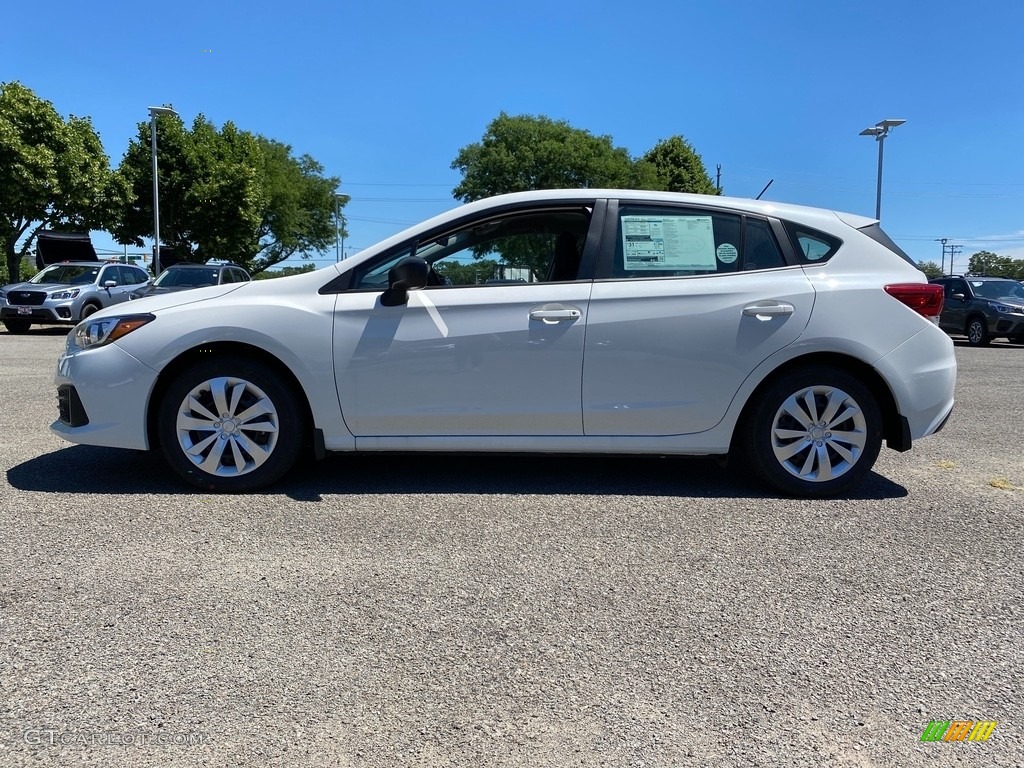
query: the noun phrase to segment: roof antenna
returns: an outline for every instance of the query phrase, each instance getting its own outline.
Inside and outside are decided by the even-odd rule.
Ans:
[[[764,193],[770,187],[774,180],[775,179],[771,179],[765,186],[757,196],[754,200],[759,200]]]

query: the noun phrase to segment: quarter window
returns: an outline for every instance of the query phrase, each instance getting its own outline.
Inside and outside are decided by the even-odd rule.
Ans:
[[[831,258],[841,245],[841,241],[834,237],[818,231],[800,227],[787,221],[786,227],[797,249],[798,257],[802,263],[812,264],[824,262]]]

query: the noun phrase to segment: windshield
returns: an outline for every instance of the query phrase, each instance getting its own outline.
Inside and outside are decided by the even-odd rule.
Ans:
[[[58,264],[46,268],[31,278],[29,282],[35,284],[54,283],[68,285],[86,285],[94,282],[100,270],[100,266]]]
[[[207,269],[201,268],[195,268],[179,269],[169,268],[156,279],[154,285],[160,287],[198,287],[214,285],[218,285],[218,269],[214,268]]]
[[[991,299],[1005,299],[1024,300],[1024,285],[1012,280],[971,281],[971,285],[976,296]]]

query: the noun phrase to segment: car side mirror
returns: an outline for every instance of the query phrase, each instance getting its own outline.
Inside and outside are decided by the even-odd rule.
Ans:
[[[962,301],[966,298],[964,294],[962,293],[955,293],[951,295],[951,298],[954,299]]]
[[[384,291],[381,297],[381,305],[386,306],[396,306],[408,303],[408,290],[423,288],[427,285],[429,266],[422,257],[410,256],[401,260],[389,270],[388,275],[389,288]]]
[[[117,282],[114,280],[106,280],[103,284],[105,288],[117,287]]]

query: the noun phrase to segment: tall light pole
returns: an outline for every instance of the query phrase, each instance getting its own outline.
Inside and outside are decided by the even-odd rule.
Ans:
[[[859,135],[866,136],[874,136],[878,144],[878,160],[876,190],[876,206],[875,215],[876,219],[880,219],[881,194],[882,184],[883,152],[884,140],[892,128],[901,125],[907,121],[903,119],[886,119],[876,123],[876,125],[862,130]]]
[[[168,107],[148,107],[151,120],[151,144],[153,199],[154,229],[154,242],[153,265],[154,277],[159,275],[160,255],[159,201],[158,184],[157,141],[157,124],[156,119],[158,115],[168,115],[179,116],[176,111]]]

